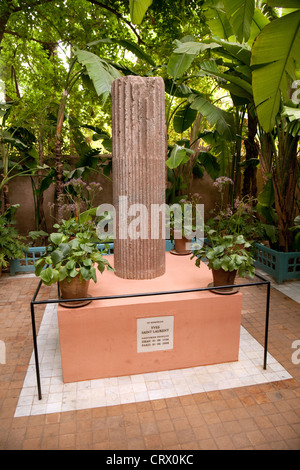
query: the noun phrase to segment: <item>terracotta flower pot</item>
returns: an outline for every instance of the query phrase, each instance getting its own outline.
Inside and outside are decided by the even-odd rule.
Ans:
[[[187,238],[183,237],[182,236],[181,231],[175,231],[173,232],[175,248],[176,249],[171,251],[172,254],[186,255],[191,254],[191,250],[186,249],[186,244],[191,242]],[[174,238],[176,237],[178,237],[179,238]]]
[[[67,279],[63,280],[65,281],[60,281],[59,284],[61,295],[62,302],[60,302],[60,305],[71,308],[78,307],[86,305],[91,302],[90,300],[82,301],[67,302],[63,302],[63,300],[72,299],[84,299],[88,297],[88,293],[89,285],[90,281],[81,280],[79,275],[74,278],[69,283]]]
[[[226,286],[226,285],[230,286],[234,285],[235,280],[237,273],[237,271],[226,271],[221,268],[217,270],[213,269],[212,268],[213,282],[213,287]],[[224,289],[219,289],[213,292],[220,294],[224,294],[235,293],[239,290],[234,288],[230,287],[232,288]]]

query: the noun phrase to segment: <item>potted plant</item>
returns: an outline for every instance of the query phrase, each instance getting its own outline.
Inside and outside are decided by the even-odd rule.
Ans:
[[[18,258],[22,256],[23,252],[25,238],[21,236],[15,227],[13,226],[14,222],[14,215],[19,206],[20,205],[15,205],[9,207],[0,217],[0,276],[2,273],[2,268],[8,266],[10,260]]]
[[[196,228],[196,221],[198,216],[197,212],[198,210],[197,205],[200,198],[201,198],[199,194],[195,193],[190,199],[181,198],[178,204],[172,205],[170,215],[170,238],[173,243],[174,241],[174,248],[170,253],[177,255],[187,255],[192,253],[192,252],[189,246],[191,243],[191,239]]]
[[[40,277],[43,283],[48,286],[58,282],[61,294],[62,305],[70,307],[87,305],[88,301],[75,302],[62,304],[64,299],[86,299],[88,296],[88,289],[90,280],[97,282],[96,268],[102,274],[106,267],[109,270],[113,270],[108,261],[104,258],[102,253],[98,250],[95,226],[92,220],[86,217],[87,213],[84,213],[81,219],[71,219],[67,221],[63,220],[60,225],[56,224],[57,232],[50,234],[49,239],[49,244],[46,248],[45,255],[38,260],[35,265],[35,274]]]
[[[208,262],[208,267],[212,270],[213,280],[213,287],[226,285],[233,286],[237,274],[241,277],[247,276],[252,277],[255,275],[254,260],[249,249],[252,245],[245,240],[244,236],[236,234],[230,235],[224,235],[214,230],[207,230],[207,236],[210,242],[194,250],[192,258],[196,258],[195,266],[200,267],[201,260],[206,259]],[[237,292],[232,287],[227,289],[221,289],[214,291],[220,294]]]
[[[205,228],[205,235],[208,242],[201,246],[194,245],[195,249],[191,258],[196,258],[196,266],[200,267],[201,260],[207,260],[208,266],[212,271],[214,287],[228,285],[233,287],[237,273],[241,277],[249,276],[253,277],[255,273],[254,260],[252,256],[252,244],[248,238],[252,240],[259,228],[259,221],[254,217],[251,200],[245,199],[241,201],[236,199],[233,204],[225,207],[224,200],[225,187],[233,183],[231,179],[227,177],[219,177],[214,184],[220,193],[221,199],[221,205],[214,210],[214,214],[207,222]],[[235,293],[237,291],[232,288],[226,289],[219,289],[214,292],[221,294]]]

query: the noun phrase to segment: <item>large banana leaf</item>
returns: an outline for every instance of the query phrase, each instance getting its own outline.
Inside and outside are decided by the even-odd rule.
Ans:
[[[250,37],[249,36],[248,44],[252,45],[254,41],[258,35],[266,25],[270,22],[268,18],[257,8],[256,7],[253,17],[253,21],[252,21]]]
[[[177,54],[173,53],[170,57],[167,67],[167,71],[170,76],[175,80],[181,77],[188,69],[192,63],[195,57],[195,53],[194,55],[185,53],[181,54]]]
[[[193,155],[193,150],[180,146],[177,144],[175,144],[172,149],[171,154],[170,156],[166,162],[166,164],[169,169],[174,169],[183,164],[187,163],[190,159],[190,155]]]
[[[272,7],[276,7],[291,8],[299,8],[299,0],[267,0],[267,4]]]
[[[99,96],[103,96],[104,100],[108,97],[111,92],[111,87],[114,80],[122,76],[119,71],[115,69],[112,65],[105,61],[101,59],[96,55],[88,51],[80,50],[75,50],[74,53],[80,63],[85,66],[90,77],[93,82],[96,91]]]
[[[228,40],[234,35],[232,28],[225,12],[224,11],[222,2],[218,0],[207,0],[203,6],[209,9],[205,12],[206,20],[214,36]]]
[[[290,121],[300,120],[300,109],[298,108],[294,108],[286,106],[283,109],[283,116],[285,116],[289,117]]]
[[[281,101],[282,96],[286,98],[289,87],[289,79],[295,80],[296,61],[300,64],[300,10],[273,21],[265,27],[257,38],[252,49],[253,83],[253,92],[259,121],[265,131],[270,132],[274,127],[276,121],[276,117],[280,109]]]
[[[252,20],[254,15],[255,7],[255,0],[224,0],[225,9],[229,19],[230,23],[235,34],[239,42],[247,42],[250,36]]]
[[[204,98],[198,96],[191,102],[191,108],[196,110],[206,117],[206,118],[211,125],[216,127],[217,132],[221,135],[228,139],[232,139],[234,132],[234,120],[232,114],[221,109],[217,107],[208,101]]]
[[[153,0],[129,0],[130,12],[131,19],[132,23],[136,24],[140,24],[142,21],[147,10],[152,3]]]
[[[221,41],[220,42],[221,48],[215,50],[214,52],[219,55],[226,56],[224,57],[229,56],[230,60],[235,59],[245,65],[250,66],[251,58],[251,51],[250,47],[246,44],[240,44],[231,42]]]
[[[191,41],[183,42],[176,40],[175,42],[177,46],[174,50],[175,55],[176,54],[184,54],[193,55],[195,56],[201,52],[202,52],[208,49],[212,49],[219,48],[221,44],[214,42],[203,42]]]
[[[242,96],[243,96],[247,97],[250,101],[252,98],[252,88],[251,84],[246,81],[242,78],[238,76],[234,75],[230,73],[221,73],[217,72],[211,73],[213,72],[209,71],[209,74],[223,79],[239,87],[244,92]],[[201,70],[206,71],[205,67],[201,67]]]
[[[153,66],[156,66],[156,64],[152,57],[150,56],[146,53],[134,42],[129,40],[114,38],[102,38],[102,39],[91,42],[86,45],[89,46],[93,46],[101,43],[110,44],[117,44],[124,48],[125,49],[131,52],[137,57],[142,60],[145,61]]]
[[[192,63],[194,59],[199,53],[204,51],[208,49],[213,49],[221,47],[216,43],[207,43],[192,41],[188,41],[182,42],[177,40],[175,42],[177,47],[175,49],[169,60],[167,67],[168,74],[175,79],[180,78],[188,69]]]
[[[180,133],[180,134],[187,130],[192,125],[195,120],[197,116],[197,111],[191,108],[189,104],[185,106],[181,106],[177,112],[176,113],[173,120],[173,125],[175,132]]]

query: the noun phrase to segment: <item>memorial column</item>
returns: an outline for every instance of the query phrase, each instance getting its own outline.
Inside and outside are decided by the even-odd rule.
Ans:
[[[165,92],[163,79],[159,77],[149,77],[127,76],[114,80],[112,87],[112,130],[113,152],[113,202],[115,210],[116,224],[116,231],[114,243],[114,266],[118,277],[129,279],[151,279],[163,275],[165,271],[165,227],[164,217],[162,212],[158,230],[156,225],[159,220],[153,218],[154,208],[163,207],[165,203],[166,145],[165,104]]]

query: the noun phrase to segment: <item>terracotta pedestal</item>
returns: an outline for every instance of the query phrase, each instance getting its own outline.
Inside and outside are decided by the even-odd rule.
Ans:
[[[64,382],[70,382],[183,368],[220,363],[238,361],[242,300],[242,294],[238,293],[232,296],[221,296],[206,291],[194,293],[173,294],[95,301],[85,307],[78,309],[69,309],[58,306],[58,317],[63,375]],[[199,270],[188,257],[179,257],[166,253],[166,274],[157,279],[144,281],[123,280],[110,271],[99,277],[98,284],[92,284],[89,293],[93,296],[131,294],[193,289],[207,286],[212,280],[211,273],[204,263]],[[158,325],[164,332],[156,342],[156,350],[150,351],[148,345],[151,338],[149,331]],[[113,265],[113,256],[108,258]]]

